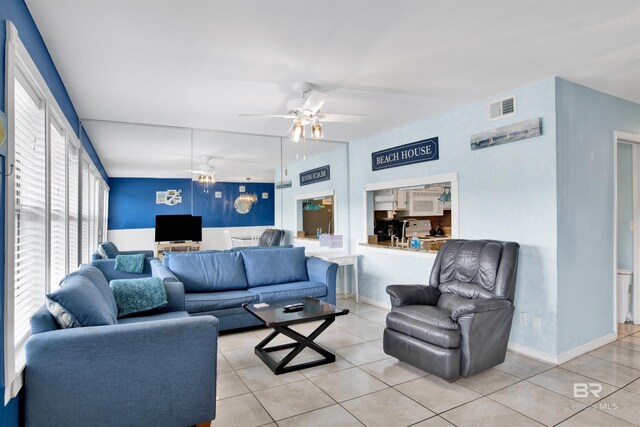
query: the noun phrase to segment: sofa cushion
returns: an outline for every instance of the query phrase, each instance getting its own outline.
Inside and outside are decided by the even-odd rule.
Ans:
[[[319,298],[323,297],[327,295],[327,287],[324,283],[304,281],[297,282],[274,285],[268,285],[251,288],[250,287],[249,292],[259,295],[259,301],[268,303],[271,302],[301,299],[307,296]]]
[[[419,305],[405,305],[407,306],[393,307],[391,312],[387,316],[386,323],[388,328],[404,334],[435,345],[446,348],[456,348],[460,346],[460,341],[461,337],[458,324],[450,318],[451,312],[447,310],[433,306]]]
[[[194,313],[212,311],[221,309],[241,307],[243,303],[250,303],[259,301],[258,295],[245,291],[240,290],[236,291],[211,292],[207,293],[193,293],[185,294],[185,308],[187,312]]]
[[[190,317],[188,313],[184,311],[176,311],[174,312],[158,313],[158,314],[139,316],[134,316],[118,319],[118,324],[125,324],[145,322],[149,321],[166,320],[181,318]]]
[[[98,252],[103,259],[106,257],[106,258],[111,259],[115,258],[120,252],[114,243],[110,242],[102,242],[104,243],[100,243],[98,248]]]
[[[87,277],[75,276],[65,280],[64,286],[46,296],[46,302],[47,308],[61,328],[71,328],[89,326],[95,326],[112,325],[116,323],[116,319],[97,287]]]
[[[184,285],[186,292],[212,292],[217,291],[240,290],[248,288],[241,254],[237,253],[208,252],[204,253],[191,252],[180,254],[173,254],[165,260],[165,264]]]
[[[110,285],[117,303],[118,309],[118,317],[121,318],[132,314],[139,313],[166,306],[168,302],[165,286],[160,278],[150,277],[138,279],[120,279],[111,281]]]
[[[292,248],[276,248],[268,250],[257,250],[243,251],[239,252],[243,258],[247,280],[249,288],[257,286],[271,285],[303,281],[308,281],[305,256],[304,247],[294,247]]]
[[[127,273],[141,274],[143,272],[145,261],[145,254],[134,254],[132,255],[117,255],[116,258],[114,268],[115,270]]]
[[[79,269],[71,273],[61,282],[61,286],[65,286],[69,278],[76,276],[80,276],[85,277],[90,280],[100,293],[109,307],[114,317],[117,317],[118,310],[116,302],[108,282],[101,270],[93,266],[84,263]],[[114,261],[105,260],[106,263],[111,263]]]
[[[117,270],[115,268],[116,259],[101,260],[95,260],[91,262],[91,266],[95,267],[101,271],[107,281],[108,282],[117,279],[131,279],[148,277],[152,276],[152,270],[150,262],[154,259],[147,257],[144,260],[143,269],[141,273],[129,273]]]

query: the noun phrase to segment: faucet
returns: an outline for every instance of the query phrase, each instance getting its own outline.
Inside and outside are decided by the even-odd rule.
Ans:
[[[402,238],[401,243],[406,243],[405,241],[406,237],[405,233],[407,224],[409,221],[418,221],[414,218],[408,218],[410,219],[406,219],[403,221],[402,232]]]
[[[333,218],[331,218],[328,224],[327,231],[328,234],[334,234],[331,231],[331,227],[333,220]]]

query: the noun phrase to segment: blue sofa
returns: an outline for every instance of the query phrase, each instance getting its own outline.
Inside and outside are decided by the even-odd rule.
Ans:
[[[103,427],[144,425],[187,426],[211,420],[215,417],[216,372],[218,321],[214,316],[191,317],[184,309],[184,288],[181,282],[166,283],[168,305],[141,316],[118,319],[116,324],[61,329],[45,306],[41,307],[31,319],[32,335],[26,344],[25,395],[25,426],[86,426]],[[61,286],[96,286],[98,303],[105,304],[117,313],[117,307],[106,278],[98,268],[84,264],[80,269],[66,277]]]
[[[212,315],[219,319],[220,331],[245,327],[261,325],[260,321],[242,308],[242,303],[275,302],[312,296],[333,304],[336,300],[336,282],[337,264],[311,257],[305,257],[304,247],[269,247],[263,249],[217,252],[194,252],[172,253],[165,255],[162,265],[158,260],[151,260],[151,267],[154,276],[162,278],[165,283],[176,281],[183,282],[185,291],[185,310],[193,316]]]
[[[143,254],[147,257],[154,257],[154,250],[140,250],[124,251],[120,251],[114,243],[110,242],[103,242],[99,244],[99,250],[95,252],[91,256],[91,260],[108,259],[114,259],[118,255],[124,255]],[[106,257],[101,256],[100,252],[104,253]]]

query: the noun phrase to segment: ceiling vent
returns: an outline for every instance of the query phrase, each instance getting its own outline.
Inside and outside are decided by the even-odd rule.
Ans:
[[[489,119],[492,120],[498,119],[506,116],[515,115],[516,113],[515,101],[515,97],[513,96],[499,101],[494,102],[489,105]]]

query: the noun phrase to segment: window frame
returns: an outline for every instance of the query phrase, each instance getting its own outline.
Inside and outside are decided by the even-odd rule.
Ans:
[[[79,262],[82,251],[91,249],[82,247],[81,238],[81,209],[82,203],[81,172],[82,162],[86,155],[90,169],[94,171],[100,187],[108,189],[108,185],[85,150],[81,141],[77,136],[80,130],[71,125],[19,37],[17,29],[11,21],[6,21],[6,59],[5,63],[7,130],[7,146],[5,188],[5,257],[4,284],[4,383],[5,387],[4,400],[5,405],[17,395],[22,386],[25,357],[24,347],[28,337],[17,344],[14,329],[15,264],[15,253],[14,249],[16,232],[15,225],[16,208],[15,203],[16,188],[15,169],[15,81],[18,73],[24,76],[29,84],[43,100],[45,157],[44,170],[42,175],[45,180],[45,244],[45,277],[44,292],[49,291],[51,268],[50,262],[51,236],[51,125],[53,120],[63,131],[65,144],[65,231],[65,262],[64,271],[68,272],[70,268],[69,251],[70,240],[69,206],[70,174],[74,172],[70,170],[68,157],[71,144],[78,150],[77,190],[78,202],[78,219],[77,228],[78,242],[77,253]]]

